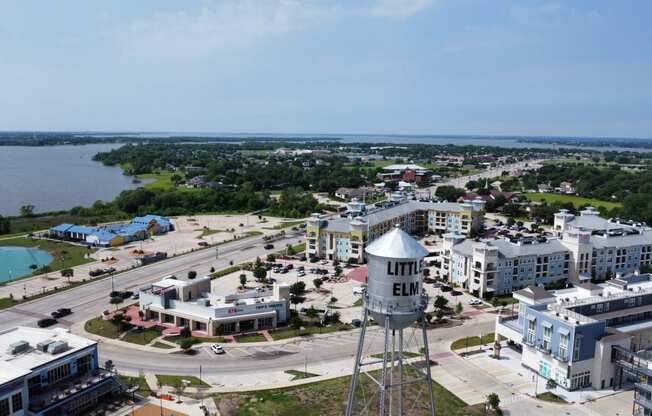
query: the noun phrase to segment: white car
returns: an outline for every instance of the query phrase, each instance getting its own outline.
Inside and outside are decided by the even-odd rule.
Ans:
[[[219,344],[212,344],[210,347],[212,351],[216,354],[224,354],[225,352],[224,347]]]
[[[361,296],[363,294],[364,290],[364,288],[362,287],[357,287],[353,289],[353,294],[357,296]]]
[[[469,305],[474,306],[482,305],[482,301],[481,301],[477,299],[470,299],[468,302]]]
[[[328,263],[328,261],[326,260],[322,260],[320,263],[323,265],[327,265]]]

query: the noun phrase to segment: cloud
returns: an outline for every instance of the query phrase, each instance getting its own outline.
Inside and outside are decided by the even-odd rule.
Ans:
[[[206,56],[219,49],[234,48],[250,45],[261,40],[311,28],[345,16],[370,16],[388,18],[407,18],[420,12],[430,5],[434,0],[372,0],[358,3],[352,2],[336,3],[331,0],[204,0],[198,10],[158,11],[149,16],[130,22],[127,27],[115,31],[124,50],[128,55],[161,58],[192,58]]]
[[[373,6],[372,5],[371,13],[376,16],[390,18],[404,18],[413,16],[423,11],[433,4],[433,0],[377,0]]]

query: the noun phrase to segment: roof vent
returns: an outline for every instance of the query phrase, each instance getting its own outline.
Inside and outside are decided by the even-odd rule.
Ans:
[[[53,343],[56,342],[52,339],[47,339],[47,340],[37,343],[36,347],[39,351],[46,352],[47,352],[48,346]]]
[[[27,351],[29,347],[29,343],[26,341],[21,340],[13,343],[8,346],[7,352],[10,354],[14,355],[23,352]]]
[[[68,343],[64,341],[56,341],[47,346],[47,352],[53,355],[58,354],[68,349]]]

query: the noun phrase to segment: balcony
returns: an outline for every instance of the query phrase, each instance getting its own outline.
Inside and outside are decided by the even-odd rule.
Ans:
[[[546,344],[542,342],[540,342],[536,344],[536,349],[545,354],[550,355],[551,353],[551,349],[550,344]]]
[[[557,351],[551,355],[557,360],[561,362],[568,362],[568,353],[566,352]]]
[[[34,394],[30,394],[30,399],[29,408],[30,412],[38,413],[45,409],[55,406],[66,400],[76,396],[80,396],[93,390],[100,385],[113,382],[114,374],[104,370],[97,369],[88,372],[81,376],[68,378],[51,385],[46,385],[44,391]]]

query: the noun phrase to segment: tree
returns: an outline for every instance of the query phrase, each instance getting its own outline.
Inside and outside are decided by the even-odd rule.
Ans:
[[[288,244],[286,249],[286,253],[288,256],[292,256],[296,254],[296,252],[294,248],[291,244]]]
[[[303,324],[303,321],[298,316],[294,316],[290,319],[289,323],[290,327],[296,331],[300,329]]]
[[[33,205],[27,204],[29,205],[24,205],[20,207],[20,212],[21,216],[28,217],[32,217],[34,214],[34,205]]]
[[[267,276],[267,272],[263,266],[262,265],[255,268],[253,274],[255,279],[260,282],[265,280],[266,276]]]
[[[306,316],[310,318],[316,318],[318,315],[318,313],[316,309],[311,305],[306,312]]]
[[[274,263],[276,260],[276,255],[272,253],[271,253],[267,255],[267,261],[271,263]]]
[[[339,277],[342,273],[342,268],[338,265],[337,267],[336,265],[334,272],[335,276]]]
[[[300,296],[304,294],[306,286],[305,282],[300,281],[291,285],[289,289],[290,294],[297,296]]]
[[[458,188],[453,186],[445,185],[443,186],[439,186],[436,191],[435,194],[437,198],[450,202],[455,202],[462,196],[466,194],[465,190]]]
[[[490,393],[487,397],[487,403],[492,409],[497,411],[499,408],[500,403],[500,399],[498,395],[495,393]]]
[[[458,315],[462,313],[463,309],[462,303],[458,302],[455,307],[455,313]]]
[[[117,296],[116,297],[112,297],[110,300],[110,304],[114,305],[116,310],[117,310],[119,304],[123,302],[125,300],[121,297]]]
[[[215,272],[215,268],[213,267],[210,268],[210,273],[214,273]]]
[[[498,307],[500,304],[500,300],[496,297],[492,297],[491,299],[491,303],[493,307]]]
[[[112,372],[113,372],[114,367],[115,368],[112,360],[106,360],[105,363],[104,367],[107,371]]]
[[[444,315],[444,313],[442,309],[437,309],[435,313],[436,319],[437,321],[441,321],[443,319]]]
[[[442,310],[447,307],[448,301],[444,296],[439,295],[435,298],[433,306],[436,308],[434,309]]]
[[[188,353],[193,344],[193,342],[191,339],[187,338],[186,339],[182,339],[179,344],[182,349],[185,352],[183,353]]]
[[[189,338],[191,335],[191,331],[189,327],[187,326],[185,326],[181,328],[180,333],[180,337],[185,338]]]
[[[192,280],[196,278],[197,276],[197,272],[193,270],[190,270],[187,275],[188,279]]]
[[[242,288],[244,288],[247,281],[247,278],[245,274],[241,274],[239,278],[240,280],[240,284]]]
[[[557,382],[553,379],[548,379],[546,385],[546,389],[549,390],[555,390],[557,387]]]
[[[8,218],[4,218],[1,214],[0,217],[0,235],[7,234],[9,234],[11,230],[11,222]]]
[[[74,271],[72,268],[68,268],[66,269],[62,269],[61,272],[61,276],[66,278],[68,279],[68,283],[70,283],[70,278],[73,277],[74,273]]]
[[[319,290],[323,283],[322,279],[318,278],[316,278],[313,280],[313,284],[316,289]]]

